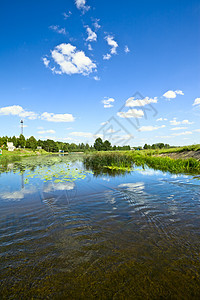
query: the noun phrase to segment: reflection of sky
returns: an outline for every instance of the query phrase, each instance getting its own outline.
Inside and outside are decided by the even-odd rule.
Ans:
[[[0,193],[0,198],[4,200],[13,200],[18,201],[25,198],[25,196],[32,194],[33,194],[37,191],[36,187],[32,186],[29,186],[29,187],[19,190],[9,191],[9,190],[1,192]]]
[[[75,183],[74,182],[70,182],[62,183],[64,182],[58,183],[51,182],[49,183],[44,187],[43,192],[47,192],[45,193],[51,192],[56,190],[58,191],[69,190],[73,190],[75,186]]]

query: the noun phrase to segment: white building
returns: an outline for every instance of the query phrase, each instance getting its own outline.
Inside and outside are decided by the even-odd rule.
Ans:
[[[13,144],[13,142],[7,142],[8,151],[14,151],[15,147]]]

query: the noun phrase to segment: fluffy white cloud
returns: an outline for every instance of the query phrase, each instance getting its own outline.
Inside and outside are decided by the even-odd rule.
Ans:
[[[93,136],[92,133],[86,132],[71,132],[70,135],[78,137],[87,137],[88,138]]]
[[[66,31],[65,28],[60,28],[59,25],[53,25],[49,26],[50,29],[60,34],[62,34],[66,35]]]
[[[110,55],[109,53],[105,55],[103,55],[103,59],[105,60],[109,60],[111,57],[111,55],[116,54],[117,54],[117,49],[118,45],[116,41],[115,41],[113,36],[108,35],[108,36],[105,37],[105,39],[107,42],[110,47],[111,45]]]
[[[105,60],[109,60],[111,58],[111,54],[106,54],[104,55],[103,56],[104,61]]]
[[[53,60],[59,65],[60,69],[60,70],[56,71],[53,67],[52,71],[58,74],[67,74],[69,75],[74,74],[78,74],[87,75],[96,70],[96,64],[92,62],[90,58],[86,56],[84,52],[76,50],[76,47],[72,45],[69,43],[67,44],[63,43],[59,45],[55,47],[55,48],[51,53]]]
[[[183,130],[189,128],[187,127],[173,127],[175,128],[171,128],[171,130]]]
[[[80,10],[82,10],[84,12],[89,10],[90,8],[91,7],[86,5],[86,0],[75,0],[76,7]]]
[[[158,129],[166,127],[167,126],[163,125],[161,126],[143,126],[139,128],[139,131],[151,131],[158,130]]]
[[[167,121],[167,118],[159,118],[155,121]]]
[[[100,77],[96,76],[94,76],[94,80],[99,81],[100,79]]]
[[[131,98],[127,99],[126,104],[127,107],[130,107],[143,106],[147,105],[151,103],[157,103],[158,99],[157,101],[157,97],[152,98],[146,97],[143,99],[136,99],[133,97],[129,97]]]
[[[188,121],[190,120],[177,121],[177,119],[176,118],[172,118],[174,119],[170,121],[170,125],[175,126],[182,124],[186,124],[189,125],[195,123],[193,122]]]
[[[103,105],[104,103],[104,108],[109,108],[114,106],[110,103],[113,103],[115,100],[112,98],[106,98],[102,100]]]
[[[55,130],[50,130],[52,129],[48,130],[44,130],[38,131],[38,134],[47,134],[45,133],[55,134]]]
[[[144,114],[143,110],[131,109],[130,109],[126,112],[118,112],[117,115],[118,116],[122,118],[141,118],[145,115]]]
[[[27,111],[22,108],[21,106],[17,105],[12,105],[14,106],[9,106],[0,108],[0,115],[13,115],[18,116],[22,118],[27,118],[33,120],[37,118],[37,114],[31,111]]]
[[[190,131],[186,131],[184,132],[178,133],[174,133],[171,135],[175,136],[188,135],[192,134],[192,132]]]
[[[49,60],[45,57],[43,58],[42,59],[42,60],[45,66],[48,67],[49,67],[50,60]]]
[[[91,31],[93,30],[89,27],[86,28],[88,36],[86,40],[87,41],[91,42],[92,41],[96,41],[97,39],[97,34],[93,31]]]
[[[117,42],[115,40],[114,42],[114,37],[109,35],[105,37],[106,40],[109,46],[111,46],[111,51],[110,49],[111,53],[112,54],[116,54],[117,52],[117,50],[116,50],[118,46]]]
[[[168,99],[172,99],[176,98],[177,95],[184,95],[183,91],[179,90],[174,91],[170,90],[166,92],[163,94],[164,97]]]
[[[197,132],[200,132],[200,129],[196,129],[193,131]]]
[[[193,106],[198,105],[200,105],[200,98],[196,98],[193,104]]]
[[[41,116],[41,119],[51,122],[73,122],[74,120],[74,118],[72,114],[57,114],[44,112]]]
[[[130,51],[130,50],[127,45],[126,45],[124,49],[125,53],[129,53]]]

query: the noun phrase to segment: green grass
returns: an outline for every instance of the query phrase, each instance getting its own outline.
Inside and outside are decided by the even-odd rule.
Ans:
[[[144,168],[147,166],[156,170],[168,171],[172,173],[185,173],[200,174],[200,161],[192,158],[186,159],[174,159],[167,157],[157,157],[152,155],[154,154],[150,151],[136,151],[132,152],[132,151],[121,152],[117,151],[115,152],[101,152],[95,153],[85,156],[84,161],[85,166],[89,169],[95,170],[100,169],[110,168],[114,169],[115,168],[119,170],[120,168],[124,170],[130,171],[131,167],[140,166]]]
[[[178,153],[190,151],[200,151],[200,144],[195,144],[197,145],[192,145],[180,147],[175,147],[167,149],[158,149],[152,150],[154,149],[147,150],[143,150],[147,153],[157,154],[168,153]]]
[[[0,157],[0,164],[5,165],[5,164],[17,161],[20,161],[22,157],[27,157],[36,156],[40,155],[49,154],[49,153],[42,149],[34,151],[30,149],[17,149],[13,151],[11,151],[3,150],[2,156],[1,154]]]

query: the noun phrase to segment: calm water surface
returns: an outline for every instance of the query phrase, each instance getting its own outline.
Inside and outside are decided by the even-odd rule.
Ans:
[[[85,173],[81,160],[73,156],[65,157],[25,159],[21,162],[1,170],[0,179],[0,218],[1,272],[0,279],[1,289],[0,293],[1,299],[200,299],[200,181],[188,175],[174,175],[150,169],[138,169],[128,174],[113,176],[107,175],[95,176],[91,173]],[[65,169],[71,172],[68,181],[64,180],[66,176]]]

